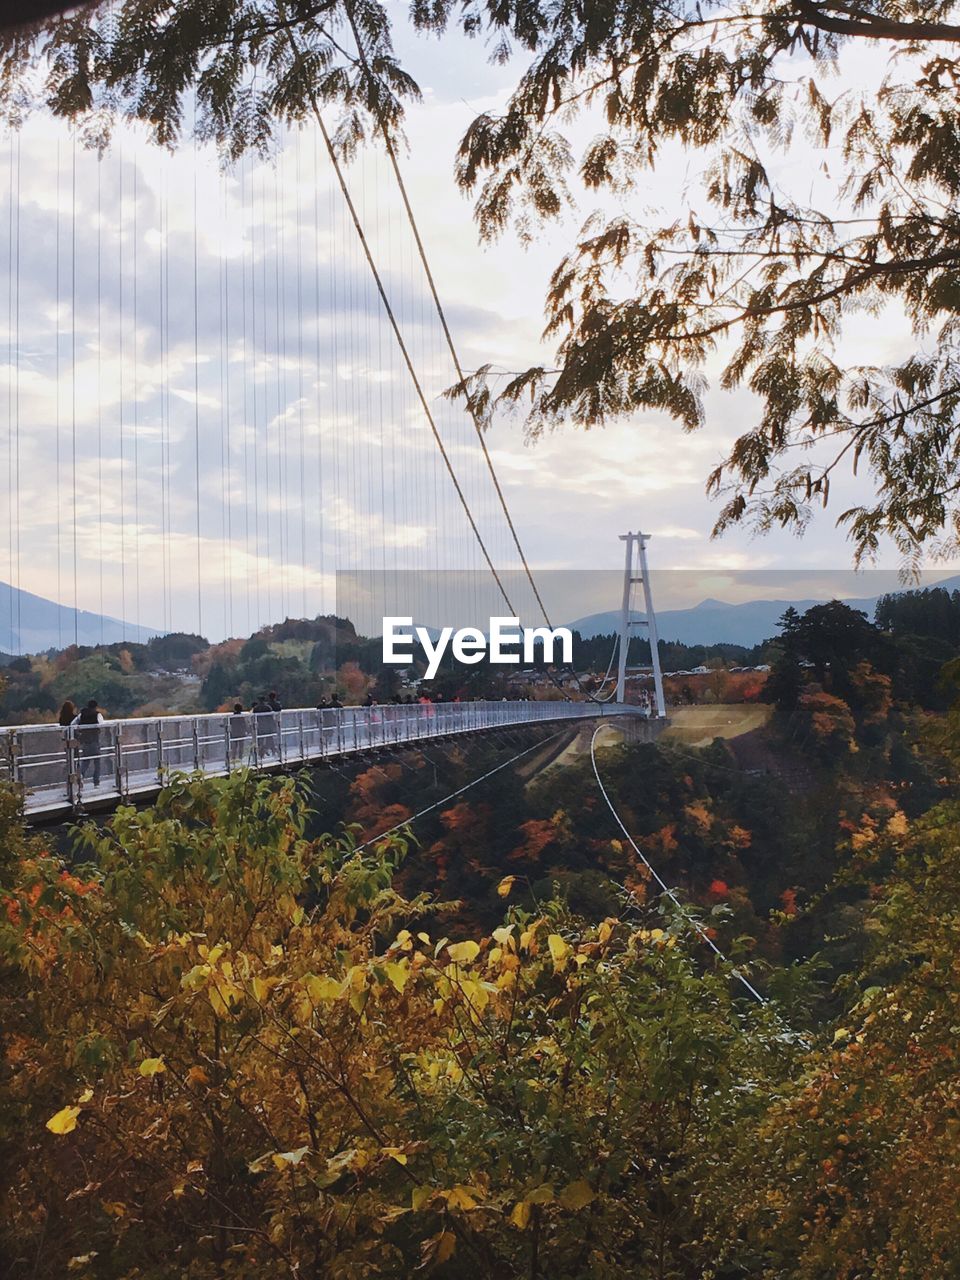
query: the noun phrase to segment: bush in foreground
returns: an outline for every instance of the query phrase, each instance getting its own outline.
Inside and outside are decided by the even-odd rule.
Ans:
[[[0,1016],[4,1038],[0,1126],[7,1182],[1,1241],[11,1277],[407,1277],[421,1265],[439,1275],[589,1277],[737,1275],[735,1227],[726,1208],[730,1134],[753,1130],[790,1048],[769,1014],[732,1000],[729,972],[700,972],[687,953],[684,921],[673,918],[582,926],[555,901],[531,916],[515,909],[490,938],[451,941],[442,935],[442,910],[423,899],[405,901],[391,887],[403,842],[357,852],[348,838],[305,839],[305,811],[295,783],[238,776],[228,781],[179,781],[149,811],[120,810],[106,829],[84,834],[81,863],[68,867],[8,827],[0,890]]]

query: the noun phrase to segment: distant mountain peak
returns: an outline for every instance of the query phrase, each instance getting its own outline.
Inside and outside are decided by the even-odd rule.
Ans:
[[[0,651],[9,654],[24,654],[41,653],[51,648],[60,649],[77,641],[80,645],[89,646],[122,642],[144,642],[162,633],[154,629],[125,622],[121,620],[64,605],[0,582]]]

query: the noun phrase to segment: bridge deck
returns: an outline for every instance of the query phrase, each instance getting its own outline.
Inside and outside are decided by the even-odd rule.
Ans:
[[[22,787],[26,819],[35,822],[56,820],[89,811],[110,809],[126,799],[147,799],[157,794],[171,772],[197,772],[220,777],[241,766],[271,771],[382,747],[529,723],[639,714],[639,709],[630,705],[562,702],[503,702],[395,705],[320,710],[298,709],[267,714],[180,716],[110,721],[92,730],[62,728],[54,724],[0,728],[0,779]]]

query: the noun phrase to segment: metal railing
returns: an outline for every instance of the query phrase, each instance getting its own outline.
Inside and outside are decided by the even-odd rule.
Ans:
[[[64,810],[78,812],[91,803],[111,802],[154,794],[173,772],[197,772],[222,776],[237,768],[275,769],[392,745],[519,724],[641,713],[639,707],[597,703],[480,701],[463,703],[401,704],[237,714],[218,714],[109,721],[96,726],[34,725],[0,728],[0,780],[21,787],[27,816],[55,815]]]

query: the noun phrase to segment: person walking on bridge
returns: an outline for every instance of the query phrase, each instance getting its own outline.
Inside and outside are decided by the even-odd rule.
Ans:
[[[100,727],[104,722],[104,718],[99,710],[97,700],[92,697],[74,720],[81,757],[81,777],[86,777],[92,763],[93,769],[93,787],[99,787],[101,768],[101,732]]]
[[[283,731],[282,712],[282,705],[278,697],[276,690],[271,690],[267,699],[271,710],[274,714],[275,718],[274,722],[277,730],[276,745],[276,751],[282,760],[282,735]]]
[[[236,701],[229,719],[229,729],[231,760],[234,764],[242,762],[245,752],[245,745],[248,735],[244,709],[242,703]]]
[[[261,755],[277,753],[277,721],[276,714],[267,695],[262,695],[252,706],[257,741]]]

